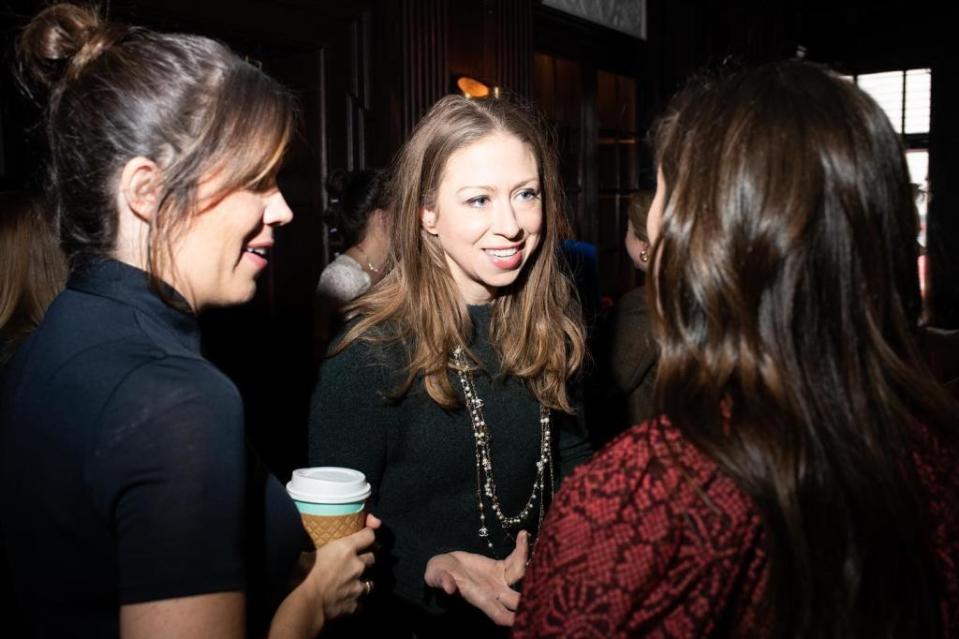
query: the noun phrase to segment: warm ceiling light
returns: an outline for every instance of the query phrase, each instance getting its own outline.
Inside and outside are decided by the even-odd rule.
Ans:
[[[457,80],[456,85],[464,96],[471,99],[484,98],[488,97],[491,92],[490,87],[483,83],[473,78],[466,76],[462,76]]]

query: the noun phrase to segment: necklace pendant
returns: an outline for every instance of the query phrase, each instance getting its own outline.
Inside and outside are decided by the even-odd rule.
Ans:
[[[478,533],[481,538],[486,538],[489,536],[489,532],[487,528],[484,526],[479,529]]]

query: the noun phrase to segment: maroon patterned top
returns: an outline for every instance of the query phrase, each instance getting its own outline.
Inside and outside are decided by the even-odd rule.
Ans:
[[[513,637],[567,637],[572,639],[630,637],[680,638],[712,635],[761,636],[769,633],[762,623],[761,603],[767,576],[763,526],[751,499],[665,420],[633,427],[574,473],[562,487],[546,519],[526,578]],[[928,454],[915,457],[922,482],[929,491],[932,520],[937,523],[934,542],[945,588],[943,610],[947,638],[957,634],[959,533],[959,483],[955,451],[932,446]]]

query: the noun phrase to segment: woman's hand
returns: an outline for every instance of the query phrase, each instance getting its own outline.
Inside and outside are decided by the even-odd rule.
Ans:
[[[457,551],[435,556],[429,560],[424,577],[427,585],[444,590],[448,594],[458,593],[468,602],[482,611],[496,623],[503,626],[512,626],[521,595],[510,587],[525,575],[528,552],[528,532],[520,531],[513,551],[505,560],[496,560],[479,554]]]
[[[274,617],[270,632],[270,638],[289,637],[314,637],[328,619],[356,611],[359,597],[369,592],[369,586],[362,581],[362,575],[374,562],[373,553],[368,550],[375,539],[374,530],[380,527],[380,520],[369,514],[366,523],[367,527],[356,533],[328,543],[317,549],[312,567],[303,582],[286,598]]]
[[[380,525],[380,520],[370,514],[367,518],[367,527],[358,532],[343,538],[325,544],[316,551],[316,561],[305,583],[318,594],[318,604],[323,608],[325,620],[356,611],[359,597],[367,592],[367,587],[361,579],[363,573],[375,563],[373,553],[369,551],[363,552],[371,546],[375,539],[374,532]]]

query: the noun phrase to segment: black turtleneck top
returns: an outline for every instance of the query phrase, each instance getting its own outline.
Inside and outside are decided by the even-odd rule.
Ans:
[[[262,628],[280,598],[305,538],[296,510],[278,481],[262,470],[245,449],[242,399],[233,383],[200,355],[200,336],[195,316],[169,306],[149,289],[145,272],[116,261],[102,261],[79,270],[5,370],[0,401],[0,500],[2,549],[15,596],[31,635],[117,637],[120,605],[222,591],[246,590],[251,630]],[[183,302],[171,288],[170,298]]]
[[[312,400],[309,439],[310,464],[348,466],[365,472],[372,486],[371,511],[383,520],[383,528],[376,534],[382,550],[377,556],[376,590],[366,619],[377,627],[363,630],[383,636],[472,636],[495,636],[495,628],[484,616],[424,584],[426,562],[435,555],[459,549],[504,559],[514,547],[514,541],[504,533],[486,499],[485,514],[495,552],[479,536],[475,442],[470,418],[464,409],[445,410],[431,400],[419,382],[398,402],[389,399],[404,378],[408,359],[402,345],[357,341],[322,364]],[[508,516],[519,512],[532,492],[540,449],[539,404],[519,378],[500,378],[499,358],[488,338],[491,306],[470,306],[475,336],[470,348],[486,372],[474,372],[474,382],[491,436],[491,453],[498,498]],[[585,432],[576,418],[552,413],[552,438],[557,480],[592,454]],[[534,507],[527,529],[535,535],[539,509]],[[453,387],[462,398],[458,377],[452,375]]]

